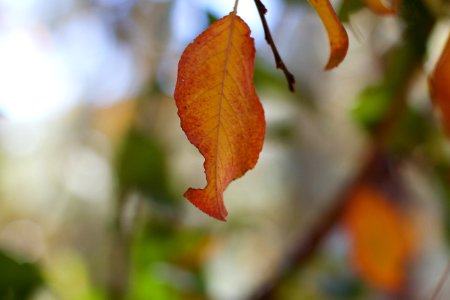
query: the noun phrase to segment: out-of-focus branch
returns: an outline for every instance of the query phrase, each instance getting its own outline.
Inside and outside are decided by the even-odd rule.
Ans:
[[[424,53],[423,48],[433,25],[434,20],[430,17],[423,25],[419,24],[413,26],[421,26],[419,35],[411,36],[415,34],[415,30],[410,28],[405,35],[406,40],[399,53],[408,53],[402,57],[403,62],[397,76],[387,77],[395,87],[395,91],[391,96],[391,104],[388,110],[376,128],[366,151],[365,159],[354,176],[347,181],[335,196],[329,209],[307,235],[299,240],[274,272],[273,276],[269,278],[250,296],[249,300],[275,299],[276,292],[280,284],[300,267],[309,261],[321,243],[331,230],[340,220],[347,202],[351,197],[356,187],[373,176],[377,166],[382,162],[390,139],[406,109],[408,92],[412,82],[421,66]],[[413,4],[420,5],[420,0],[415,0]],[[419,46],[417,50],[412,48]]]
[[[431,295],[430,300],[438,300],[441,293],[445,283],[447,280],[449,276],[450,272],[450,262],[448,262],[444,271],[440,278],[440,279],[436,287],[433,292],[432,297]]]
[[[114,213],[111,244],[110,263],[107,291],[109,299],[114,300],[124,300],[128,292],[131,263],[130,259],[131,238],[130,234],[126,232],[123,222],[123,216],[124,208],[127,202],[126,192],[119,192],[118,198],[117,207]]]
[[[275,43],[273,39],[267,22],[265,16],[267,10],[263,3],[259,0],[254,0],[257,7],[258,12],[260,16],[264,31],[265,35],[265,39],[271,48],[273,53],[277,68],[282,70],[285,76],[288,83],[289,89],[292,93],[294,90],[295,78],[291,72],[288,69],[282,59],[276,47]]]
[[[362,182],[369,176],[376,165],[380,156],[377,150],[372,149],[363,166],[356,176],[343,187],[334,200],[333,205],[321,218],[319,222],[307,235],[297,242],[295,247],[286,257],[279,267],[274,276],[268,279],[249,299],[253,300],[274,299],[278,286],[296,270],[308,261],[313,255],[323,239],[327,236],[330,230],[339,219],[347,201],[350,198],[355,186],[359,185]]]
[[[407,91],[414,72],[411,72],[409,77],[405,81],[405,85],[400,88],[389,111],[376,131],[371,143],[366,152],[365,160],[359,170],[339,191],[332,202],[333,203],[329,210],[323,215],[317,224],[306,236],[301,238],[295,245],[294,249],[289,253],[276,271],[274,275],[261,285],[254,295],[252,295],[248,300],[256,300],[273,299],[279,284],[281,283],[300,267],[308,261],[334,226],[340,219],[347,202],[351,197],[356,187],[367,180],[371,178],[376,171],[378,166],[382,163],[385,144],[401,116],[404,112],[406,107]]]

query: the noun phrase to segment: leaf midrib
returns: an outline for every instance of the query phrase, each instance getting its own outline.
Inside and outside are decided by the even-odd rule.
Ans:
[[[232,46],[232,41],[235,17],[237,16],[235,11],[231,13],[231,19],[230,24],[229,33],[225,55],[224,70],[223,70],[221,90],[220,94],[218,114],[217,130],[216,141],[215,166],[215,182],[216,198],[218,202],[219,196],[221,192],[219,191],[218,170],[218,164],[219,152],[220,130],[221,124],[222,106],[224,98],[225,86],[225,81],[227,74],[228,68],[227,68],[231,50]]]

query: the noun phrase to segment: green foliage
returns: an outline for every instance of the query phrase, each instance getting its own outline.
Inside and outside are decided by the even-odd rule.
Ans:
[[[359,95],[354,108],[352,111],[352,115],[357,124],[369,132],[373,131],[382,119],[384,115],[387,111],[389,107],[391,101],[391,97],[392,91],[385,85],[377,85],[368,87],[362,91]]]
[[[423,58],[426,50],[427,41],[432,28],[435,23],[435,19],[434,17],[425,5],[423,1],[419,0],[410,0],[402,2],[400,14],[405,23],[404,39],[406,42],[407,46],[417,58]]]
[[[321,281],[321,289],[326,296],[326,299],[334,300],[338,300],[361,299],[364,295],[365,291],[364,286],[360,280],[354,276],[350,276],[349,274],[344,274],[336,275],[326,278]]]
[[[162,203],[174,203],[174,198],[169,187],[167,170],[166,153],[156,139],[133,128],[128,134],[123,142],[123,145],[119,152],[117,162],[117,174],[120,191],[125,192],[132,190],[140,192],[147,197]]]
[[[446,236],[447,243],[450,243],[450,183],[449,185],[450,179],[450,165],[439,165],[434,169],[435,181],[440,192],[440,195],[444,201],[442,201],[443,206],[445,215],[444,220]]]
[[[0,293],[1,299],[8,300],[20,300],[29,298],[32,294],[43,282],[41,275],[38,269],[34,264],[26,263],[20,263],[8,256],[4,252],[0,252]]]
[[[337,13],[339,18],[342,22],[347,23],[350,21],[350,15],[360,10],[364,7],[363,5],[363,1],[359,0],[344,0]]]
[[[373,134],[375,129],[379,126],[385,115],[389,109],[394,93],[390,86],[385,84],[375,86],[371,86],[365,89],[360,93],[355,106],[352,111],[352,116],[356,123],[369,133]],[[416,147],[420,146],[428,140],[432,132],[432,127],[425,114],[416,110],[411,107],[407,107],[404,114],[400,118],[397,125],[388,142],[389,148],[393,153],[402,154],[406,154]]]
[[[311,260],[310,264],[296,271],[283,285],[275,299],[286,300],[296,299],[333,300],[350,300],[371,299],[370,291],[364,283],[352,272],[348,268],[344,259],[325,255],[322,253],[317,257]]]
[[[417,111],[411,108],[407,108],[405,113],[399,121],[398,127],[396,129],[393,133],[389,143],[390,147],[394,153],[399,154],[407,154],[411,152],[411,150],[416,148],[422,145],[427,142],[430,138],[433,129],[430,124],[430,120],[427,119],[424,115]]]
[[[194,295],[200,295],[205,292],[202,271],[198,268],[199,260],[203,259],[202,255],[206,240],[204,233],[196,231],[183,230],[179,228],[169,226],[162,224],[151,223],[142,231],[136,239],[133,245],[132,257],[133,268],[131,292],[129,299],[137,300],[154,299],[168,300],[177,299],[193,299]]]

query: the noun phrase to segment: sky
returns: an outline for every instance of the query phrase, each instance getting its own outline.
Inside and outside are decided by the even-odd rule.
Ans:
[[[85,101],[93,102],[102,105],[108,105],[137,92],[137,68],[130,50],[118,44],[108,28],[109,24],[103,19],[92,13],[87,13],[71,18],[58,27],[51,27],[49,23],[55,15],[63,15],[69,13],[76,1],[72,0],[0,0],[0,115],[9,122],[28,123],[47,121],[64,114]],[[173,7],[171,22],[173,42],[183,48],[207,27],[207,20],[204,9],[219,17],[226,15],[233,9],[234,1],[186,0],[176,0]],[[263,42],[263,34],[259,16],[252,0],[239,0],[238,13],[249,25],[257,44]],[[269,24],[276,22],[281,13],[280,1],[265,0],[270,13],[267,17]],[[114,6],[130,4],[133,0],[97,0],[101,5]],[[165,0],[145,0],[152,2],[160,2]]]

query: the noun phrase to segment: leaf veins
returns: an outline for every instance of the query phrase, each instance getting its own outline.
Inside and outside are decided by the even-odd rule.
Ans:
[[[230,182],[243,175],[256,164],[263,144],[265,128],[264,112],[253,85],[253,76],[255,52],[254,42],[250,35],[250,30],[244,21],[234,11],[212,25],[195,39],[185,50],[180,60],[178,68],[178,76],[174,95],[182,127],[190,142],[196,146],[205,159],[204,165],[207,182],[206,188],[200,189],[189,188],[184,195],[188,200],[205,213],[220,220],[225,220],[227,214],[222,194]]]

